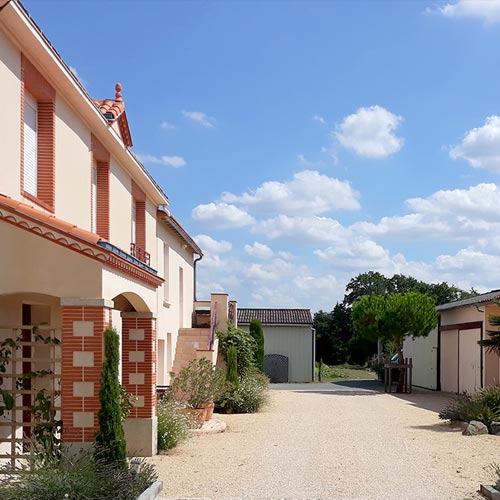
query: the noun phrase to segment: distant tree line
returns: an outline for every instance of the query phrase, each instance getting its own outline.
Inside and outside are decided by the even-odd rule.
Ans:
[[[475,290],[466,291],[445,282],[434,284],[427,283],[408,276],[397,274],[389,278],[377,272],[371,271],[358,275],[350,280],[347,285],[343,301],[337,303],[331,312],[319,311],[314,315],[314,327],[316,331],[316,359],[331,365],[344,363],[363,364],[377,352],[377,338],[364,335],[354,329],[352,312],[354,302],[362,297],[374,295],[384,297],[396,294],[406,294],[411,291],[428,296],[438,305],[478,295]]]

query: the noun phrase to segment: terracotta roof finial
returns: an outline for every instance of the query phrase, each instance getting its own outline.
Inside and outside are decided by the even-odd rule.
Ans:
[[[122,90],[122,86],[121,83],[117,82],[115,86],[116,93],[115,96],[115,101],[120,102],[124,101],[123,100],[121,90]]]

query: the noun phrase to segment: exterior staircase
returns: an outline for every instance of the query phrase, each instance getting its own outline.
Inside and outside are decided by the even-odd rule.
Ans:
[[[191,360],[207,356],[201,356],[200,353],[210,352],[208,350],[210,334],[210,328],[181,328],[179,331],[176,346],[174,362],[172,370],[175,374],[179,373]]]
[[[215,367],[217,363],[218,345],[218,340],[215,333],[218,328],[225,328],[228,321],[236,325],[237,323],[237,301],[229,301],[228,294],[211,294],[211,301],[195,301],[193,307],[193,319],[191,328],[179,328],[175,351],[175,355],[172,370],[174,374],[178,373],[194,359],[206,358],[210,360]]]

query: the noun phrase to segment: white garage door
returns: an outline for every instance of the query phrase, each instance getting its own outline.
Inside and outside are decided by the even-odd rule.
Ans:
[[[480,372],[480,361],[481,349],[477,342],[480,340],[481,329],[475,329],[473,330],[463,330],[459,331],[459,392],[474,392],[480,389],[481,385]]]

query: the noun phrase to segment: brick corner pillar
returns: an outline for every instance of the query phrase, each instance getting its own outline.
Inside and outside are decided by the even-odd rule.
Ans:
[[[150,312],[122,312],[122,379],[127,391],[137,396],[137,401],[125,423],[125,432],[128,453],[137,456],[152,456],[157,453],[156,383],[156,319],[154,314]]]
[[[62,312],[62,357],[61,400],[63,427],[62,439],[65,446],[72,448],[80,448],[95,441],[95,435],[98,430],[99,389],[103,358],[103,332],[109,327],[111,319],[110,311],[113,306],[112,301],[100,298],[95,299],[81,298],[61,298]]]

